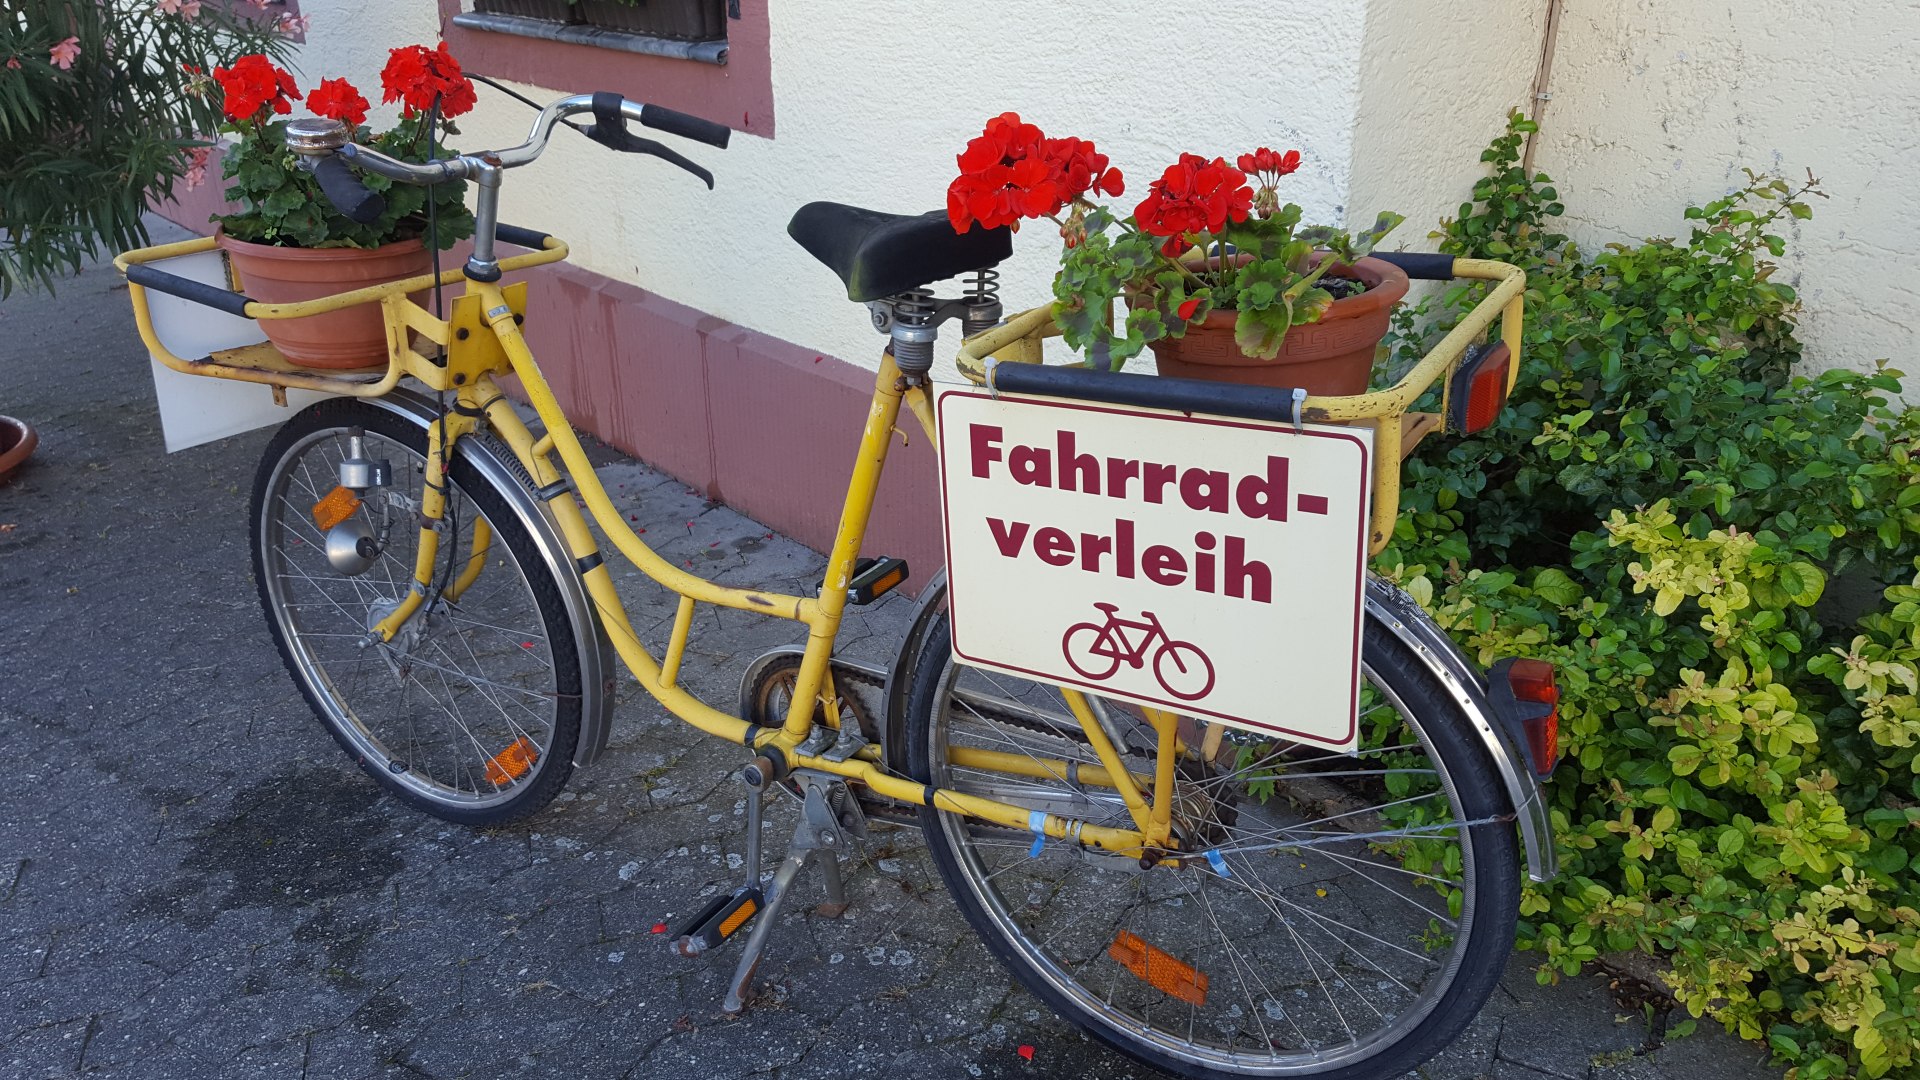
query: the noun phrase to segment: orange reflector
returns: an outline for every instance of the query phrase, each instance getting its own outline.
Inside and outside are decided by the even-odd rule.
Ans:
[[[355,513],[361,505],[361,500],[349,489],[343,486],[335,486],[330,492],[313,505],[311,512],[313,519],[320,530],[325,531],[329,530]]]
[[[719,931],[722,937],[728,937],[757,912],[757,906],[750,897],[744,900],[735,911],[722,921],[719,927]]]
[[[489,760],[486,765],[485,774],[488,780],[498,786],[503,786],[525,775],[539,758],[537,747],[530,739],[522,736]]]
[[[1160,991],[1196,1007],[1205,1006],[1209,983],[1207,976],[1169,954],[1145,942],[1136,935],[1124,930],[1118,933],[1109,949],[1109,955],[1134,975]]]

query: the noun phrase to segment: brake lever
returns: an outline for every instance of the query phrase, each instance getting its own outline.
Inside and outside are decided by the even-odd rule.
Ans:
[[[636,136],[626,129],[624,118],[620,112],[620,96],[609,93],[595,93],[593,111],[597,122],[583,132],[591,139],[615,151],[646,154],[655,156],[690,173],[703,181],[710,190],[715,186],[712,174],[697,164],[666,145],[652,139]]]
[[[588,136],[600,144],[632,154],[650,154],[671,165],[678,165],[708,185],[706,190],[711,190],[714,185],[714,175],[686,158],[677,150],[661,142],[625,131],[618,133],[618,145],[596,134],[600,125],[593,125],[593,129],[589,129]]]

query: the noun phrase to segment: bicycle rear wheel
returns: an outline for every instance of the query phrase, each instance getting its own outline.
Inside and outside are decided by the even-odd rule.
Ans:
[[[419,538],[417,509],[424,481],[428,433],[417,422],[365,401],[332,398],[291,418],[270,443],[256,477],[251,513],[254,572],[267,621],[293,679],[334,739],[386,790],[417,809],[458,824],[493,825],[522,818],[545,806],[568,780],[579,735],[582,704],[579,647],[553,575],[501,493],[458,452],[452,462],[437,571],[425,602],[390,643],[365,645],[369,628],[396,607],[411,587]],[[391,486],[372,490],[345,523],[379,539],[378,556],[358,574],[330,559],[312,508],[335,486],[351,429],[363,430],[367,457],[392,463]],[[475,579],[453,600],[446,594],[474,559],[476,539],[491,535]]]
[[[1203,858],[1143,871],[1140,862],[1050,839],[1034,854],[1032,835],[924,808],[922,826],[939,871],[968,921],[1028,990],[1105,1042],[1142,1062],[1189,1077],[1304,1076],[1373,1080],[1407,1072],[1452,1040],[1476,1014],[1497,981],[1512,946],[1518,899],[1518,850],[1506,803],[1487,754],[1441,686],[1385,629],[1368,623],[1363,653],[1366,688],[1361,747],[1352,757],[1228,730],[1214,759],[1179,763],[1173,825],[1181,851],[1218,850],[1226,877]],[[944,621],[932,630],[916,676],[906,758],[916,780],[1114,827],[1134,827],[1115,791],[1068,780],[1098,761],[1056,688],[953,664]],[[1127,752],[1141,776],[1154,775],[1151,730],[1131,705],[1096,701],[1118,729],[1142,732]],[[966,747],[1073,765],[1045,766],[1039,779],[955,764]],[[1183,718],[1183,739],[1199,746],[1205,732]]]

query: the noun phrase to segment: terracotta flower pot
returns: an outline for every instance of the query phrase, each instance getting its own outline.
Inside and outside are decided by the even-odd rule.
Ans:
[[[1393,307],[1407,292],[1409,280],[1404,270],[1380,260],[1365,258],[1352,266],[1336,266],[1326,275],[1360,280],[1369,286],[1365,293],[1337,300],[1318,322],[1292,327],[1285,336],[1279,355],[1269,360],[1246,356],[1234,341],[1235,310],[1217,310],[1179,339],[1164,339],[1151,343],[1160,375],[1281,388],[1303,388],[1315,396],[1348,396],[1367,391],[1377,346],[1387,332]]]
[[[31,426],[20,420],[0,414],[0,483],[5,483],[32,453],[37,444],[37,434]]]
[[[237,270],[243,291],[257,302],[296,303],[430,272],[433,261],[421,239],[404,240],[372,249],[283,247],[242,241],[222,234],[217,241]],[[363,304],[333,312],[293,319],[264,319],[259,322],[269,341],[291,362],[305,367],[334,370],[363,368],[383,364],[388,354],[384,320],[379,304]]]

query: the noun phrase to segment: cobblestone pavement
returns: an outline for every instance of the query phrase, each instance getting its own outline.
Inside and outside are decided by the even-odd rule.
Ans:
[[[167,456],[123,285],[109,267],[91,267],[50,299],[16,294],[0,308],[0,411],[32,419],[44,442],[27,472],[0,492],[0,722],[8,779],[0,788],[0,1076],[223,1077],[833,1077],[887,1073],[919,1077],[1137,1077],[1143,1071],[1088,1041],[1014,987],[963,925],[911,830],[882,834],[850,867],[851,912],[830,920],[797,906],[779,921],[749,1015],[730,1022],[717,1009],[733,954],[678,960],[650,930],[734,883],[743,825],[742,751],[698,736],[634,691],[623,696],[612,750],[531,824],[483,832],[455,828],[396,806],[338,752],[282,670],[258,612],[245,546],[246,496],[265,431]],[[1706,1032],[1640,1055],[1646,1024],[1617,1016],[1604,986],[1590,977],[1540,989],[1522,956],[1479,1021],[1424,1077],[1738,1079],[1772,1076],[1752,1047]],[[665,552],[724,579],[804,589],[821,558],[647,468],[606,453],[607,484]],[[684,677],[709,700],[732,702],[742,667],[765,648],[797,641],[793,625],[723,612],[699,627]],[[901,626],[907,603],[892,599],[849,620],[847,653],[879,659]],[[659,598],[627,575],[630,596]],[[780,807],[768,836],[792,818]]]

